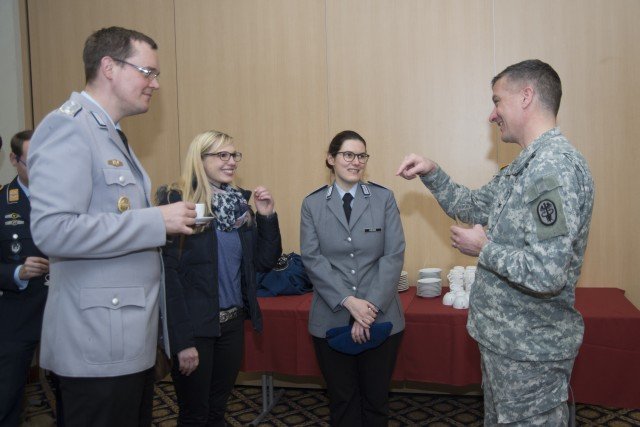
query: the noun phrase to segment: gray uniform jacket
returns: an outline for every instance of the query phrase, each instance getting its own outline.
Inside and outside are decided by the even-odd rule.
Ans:
[[[159,313],[158,302],[162,273],[159,246],[165,245],[166,233],[162,216],[158,208],[150,208],[150,180],[133,152],[128,153],[111,121],[99,107],[80,94],[74,92],[68,102],[48,115],[37,128],[31,142],[28,159],[31,196],[31,231],[36,245],[50,257],[50,290],[45,308],[41,346],[41,366],[63,376],[80,377],[111,377],[140,372],[154,365],[156,351]]]
[[[450,217],[460,213],[464,222],[485,225],[490,242],[480,252],[475,284],[472,288],[467,328],[476,341],[499,355],[522,361],[548,361],[574,358],[582,341],[584,327],[581,315],[574,307],[575,287],[580,274],[587,242],[594,199],[594,184],[586,160],[555,127],[544,133],[522,151],[510,165],[503,169],[485,186],[477,190],[470,190],[453,182],[441,168],[421,178]]]
[[[352,296],[367,300],[381,309],[376,319],[378,323],[389,321],[393,324],[391,335],[404,330],[404,317],[401,303],[397,293],[397,284],[403,267],[405,242],[397,204],[391,191],[375,184],[360,183],[352,205],[351,222],[347,223],[341,200],[334,187],[323,187],[305,198],[301,211],[301,255],[306,270],[313,284],[314,292],[309,321],[309,331],[313,336],[324,338],[328,329],[349,324],[350,312],[340,304],[345,297]]]

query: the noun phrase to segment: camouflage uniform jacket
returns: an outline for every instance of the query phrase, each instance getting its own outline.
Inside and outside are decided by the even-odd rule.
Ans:
[[[489,241],[480,252],[476,280],[471,293],[467,329],[474,339],[494,352],[515,360],[542,361],[574,358],[582,341],[584,326],[580,313],[574,308],[575,288],[581,269],[588,236],[594,197],[593,181],[586,160],[555,127],[533,141],[509,166],[502,169],[488,184],[475,191],[457,184],[440,168],[421,178],[449,216],[459,215],[465,223],[482,224],[486,228]]]

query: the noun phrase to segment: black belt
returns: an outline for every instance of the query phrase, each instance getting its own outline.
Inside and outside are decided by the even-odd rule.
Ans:
[[[238,317],[241,314],[242,310],[238,307],[233,307],[226,310],[221,310],[219,314],[219,320],[221,324],[234,319]]]

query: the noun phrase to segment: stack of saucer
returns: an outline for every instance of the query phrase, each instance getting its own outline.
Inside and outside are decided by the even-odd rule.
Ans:
[[[430,298],[439,296],[441,293],[441,279],[433,278],[426,278],[422,279],[418,279],[416,295],[420,297],[425,297]]]
[[[407,290],[408,290],[409,286],[408,277],[408,272],[406,271],[402,271],[397,285],[398,291],[399,292],[403,292]]]

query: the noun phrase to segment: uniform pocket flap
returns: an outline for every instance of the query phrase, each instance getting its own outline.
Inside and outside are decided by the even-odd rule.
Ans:
[[[130,170],[124,169],[103,169],[106,184],[109,185],[120,184],[118,185],[125,186],[131,184],[135,184],[134,176]]]
[[[556,188],[560,187],[560,183],[558,182],[557,178],[551,175],[547,175],[538,179],[531,185],[527,189],[524,196],[526,205],[535,200],[541,195],[546,193]]]
[[[81,289],[80,298],[80,309],[86,309],[96,307],[102,307],[112,309],[118,309],[125,306],[129,306],[146,307],[144,287],[139,287],[128,287],[124,288],[120,287],[106,288],[87,288]]]

